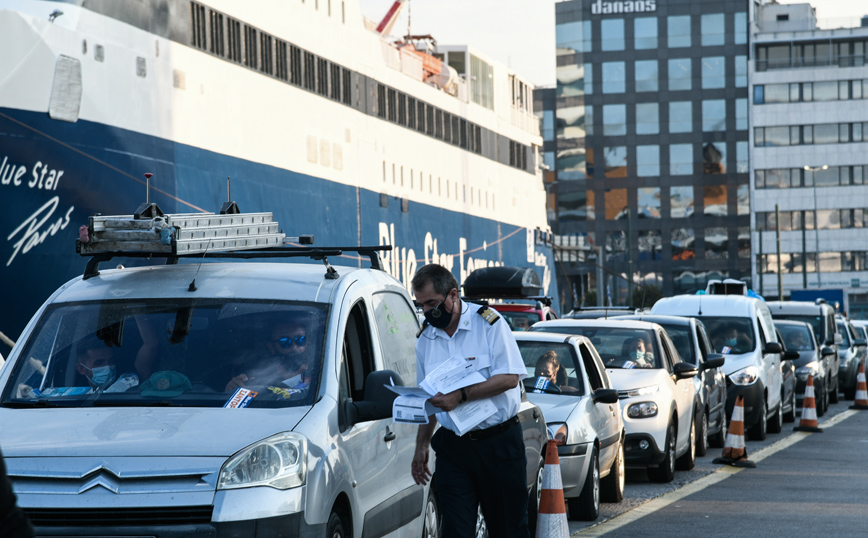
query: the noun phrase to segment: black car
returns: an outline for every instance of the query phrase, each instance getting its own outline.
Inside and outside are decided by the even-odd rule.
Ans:
[[[656,323],[666,330],[683,361],[696,365],[700,373],[694,378],[696,391],[695,399],[696,407],[694,415],[696,422],[696,456],[704,456],[709,446],[720,448],[724,446],[727,430],[726,400],[727,396],[726,377],[720,369],[725,360],[725,355],[714,353],[704,323],[695,318],[661,315],[646,315],[623,316],[617,319],[632,319]]]
[[[836,350],[828,346],[820,347],[812,326],[806,322],[777,320],[774,325],[781,335],[786,352],[793,352],[798,354],[798,358],[792,360],[796,378],[795,395],[797,406],[802,407],[806,384],[809,376],[813,378],[813,382],[817,417],[823,416],[828,408],[830,397],[830,389],[834,390],[834,386],[830,385],[834,365],[833,358]]]

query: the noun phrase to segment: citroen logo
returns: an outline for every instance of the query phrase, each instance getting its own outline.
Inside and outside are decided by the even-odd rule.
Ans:
[[[86,481],[78,490],[79,494],[94,488],[100,486],[116,494],[119,493],[119,477],[116,471],[107,467],[104,464],[99,467],[94,469],[87,473],[83,477]]]

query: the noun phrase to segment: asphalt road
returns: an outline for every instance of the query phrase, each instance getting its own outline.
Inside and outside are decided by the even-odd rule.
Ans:
[[[574,536],[640,537],[645,536],[754,536],[775,534],[788,537],[809,536],[866,536],[868,528],[868,411],[847,411],[851,402],[831,403],[829,412],[819,420],[824,433],[792,432],[794,424],[785,423],[782,433],[768,435],[765,441],[746,441],[749,458],[757,463],[757,469],[742,469],[712,464],[711,460],[720,455],[720,449],[710,449],[706,457],[698,458],[694,471],[676,471],[675,480],[669,484],[650,483],[641,475],[629,474],[623,503],[601,503],[601,517],[593,523],[569,521],[570,533]]]

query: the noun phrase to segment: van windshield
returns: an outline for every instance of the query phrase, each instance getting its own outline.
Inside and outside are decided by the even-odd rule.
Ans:
[[[285,407],[312,404],[320,378],[327,306],[309,303],[244,301],[212,299],[200,300],[173,299],[68,303],[56,305],[46,311],[15,364],[2,398],[3,406],[148,406],[155,405],[189,407]]]
[[[713,316],[700,316],[701,320],[705,325],[711,338],[715,352],[727,354],[741,354],[753,351],[756,347],[756,338],[750,318]]]

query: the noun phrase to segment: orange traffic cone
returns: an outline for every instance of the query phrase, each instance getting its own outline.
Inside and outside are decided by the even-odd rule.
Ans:
[[[859,371],[857,377],[857,390],[854,404],[849,407],[850,409],[863,410],[868,410],[868,387],[866,387],[866,380],[864,363],[860,363]]]
[[[542,486],[538,511],[536,538],[569,538],[569,533],[558,454],[558,448],[555,440],[549,440],[547,445]]]
[[[743,396],[739,395],[736,400],[733,410],[722,456],[713,460],[711,463],[732,465],[738,467],[755,468],[757,464],[747,459],[747,452],[745,447],[744,428],[744,421]]]
[[[799,425],[793,428],[794,431],[819,432],[824,431],[818,425],[813,380],[813,376],[809,376],[806,384],[802,411]]]

